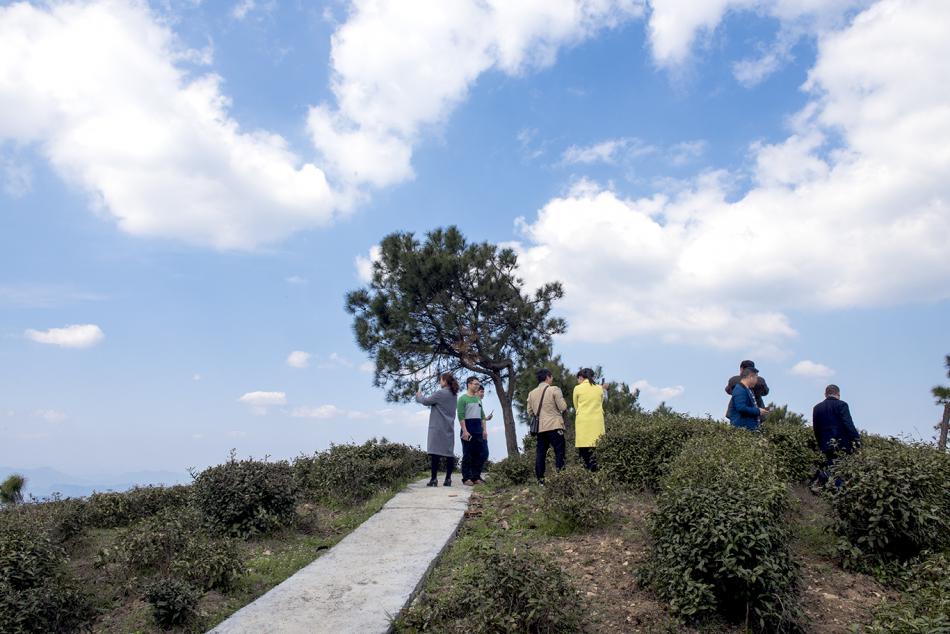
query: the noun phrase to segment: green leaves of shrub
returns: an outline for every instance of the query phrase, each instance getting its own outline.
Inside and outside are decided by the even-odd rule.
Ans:
[[[906,634],[925,634],[950,632],[950,554],[945,553],[931,556],[911,568],[909,579],[899,600],[887,602],[875,611],[874,621],[867,629],[868,634],[889,634],[895,632]]]
[[[268,532],[290,525],[294,519],[297,491],[291,467],[286,461],[270,462],[248,459],[237,461],[232,454],[229,462],[206,469],[196,477],[193,486],[194,503],[211,526],[221,532],[244,537]]]
[[[12,634],[59,632],[70,632],[84,628],[93,618],[94,612],[89,598],[69,574],[66,567],[68,562],[65,551],[53,541],[48,533],[21,516],[15,519],[8,517],[0,525],[0,631]]]
[[[309,499],[335,503],[347,503],[360,502],[370,498],[382,489],[389,487],[400,481],[414,476],[426,470],[428,462],[427,454],[421,450],[403,444],[374,439],[361,444],[332,445],[329,449],[310,457],[302,456],[294,461],[294,478],[303,495]]]
[[[490,473],[493,477],[497,477],[500,482],[515,485],[525,484],[534,478],[534,457],[525,453],[515,455],[511,455],[491,465]]]
[[[190,487],[182,485],[168,487],[156,486],[135,487],[125,492],[94,493],[87,499],[85,512],[88,525],[101,528],[112,528],[126,526],[140,519],[151,516],[164,509],[181,507],[189,503]]]
[[[834,529],[841,539],[840,548],[846,566],[864,569],[892,560],[905,560],[915,556],[925,549],[939,550],[950,548],[950,456],[931,447],[872,438],[864,438],[862,449],[841,461],[834,471],[834,476],[843,480],[843,487],[826,489],[835,518]]]
[[[793,419],[784,418],[773,418],[777,415],[773,411],[762,425],[762,431],[770,445],[785,479],[791,482],[798,482],[806,480],[814,476],[818,468],[823,462],[823,456],[818,450],[812,429]]]
[[[571,466],[551,475],[545,481],[543,507],[545,515],[558,524],[570,530],[592,528],[606,523],[610,517],[609,500],[609,491],[598,474],[592,473],[579,466]]]
[[[136,575],[153,576],[175,576],[201,590],[215,589],[227,590],[244,569],[235,540],[209,535],[202,525],[201,518],[193,509],[167,510],[127,528],[118,538],[114,550],[100,554],[100,564],[116,563],[130,579]]]
[[[582,631],[586,616],[583,602],[561,569],[547,560],[545,555],[525,547],[499,549],[493,544],[483,544],[473,549],[470,562],[459,579],[443,594],[422,596],[394,625],[397,632],[427,632],[508,634],[513,632],[572,633]]]
[[[687,441],[695,435],[714,431],[718,426],[710,422],[673,415],[663,416],[645,415],[613,419],[606,433],[597,445],[597,457],[601,470],[614,481],[627,484],[637,489],[657,489],[661,478],[666,474],[671,463],[680,452]]]
[[[654,544],[647,564],[640,571],[642,581],[670,604],[673,614],[689,621],[701,620],[718,614],[734,622],[746,621],[758,631],[777,632],[799,631],[802,616],[795,597],[799,574],[788,548],[789,537],[782,518],[789,501],[787,488],[764,440],[740,430],[724,430],[692,439],[673,462],[657,499],[657,509],[650,519],[650,530]]]
[[[159,578],[148,583],[143,590],[144,597],[151,606],[154,620],[162,629],[169,629],[176,626],[185,625],[193,621],[196,615],[196,608],[201,596],[199,591],[187,583],[176,578]]]

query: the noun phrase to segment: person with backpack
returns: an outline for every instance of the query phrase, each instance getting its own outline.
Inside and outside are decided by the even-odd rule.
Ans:
[[[568,407],[560,388],[553,385],[553,373],[547,368],[536,371],[538,386],[529,393],[527,399],[527,410],[534,426],[534,418],[537,417],[535,473],[538,482],[543,485],[546,468],[546,458],[548,447],[554,448],[555,466],[559,472],[565,465],[565,428],[563,416]]]

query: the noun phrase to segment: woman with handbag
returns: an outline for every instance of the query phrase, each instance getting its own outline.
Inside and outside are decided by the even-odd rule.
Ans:
[[[531,432],[537,439],[535,471],[538,482],[543,485],[546,466],[546,457],[548,446],[553,447],[555,456],[555,465],[558,472],[565,467],[565,429],[563,415],[567,408],[567,404],[559,387],[553,385],[553,375],[549,369],[539,369],[536,374],[540,384],[528,394],[527,407],[531,424]]]
[[[605,396],[604,386],[594,383],[594,371],[589,368],[584,368],[577,373],[578,384],[573,390],[573,402],[575,410],[575,428],[576,434],[575,445],[587,469],[591,471],[597,471],[596,459],[594,455],[594,448],[600,438],[605,432],[605,424],[603,403]]]

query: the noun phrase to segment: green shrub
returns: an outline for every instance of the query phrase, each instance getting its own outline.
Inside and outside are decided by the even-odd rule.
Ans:
[[[774,418],[774,411],[762,425],[762,431],[769,444],[787,481],[796,482],[807,480],[814,476],[819,466],[823,464],[824,458],[818,449],[813,430],[802,423],[787,420],[787,417]]]
[[[227,590],[244,569],[236,542],[232,539],[213,536],[206,532],[196,511],[188,509],[182,511],[167,510],[145,519],[124,530],[117,539],[113,549],[100,554],[100,564],[117,563],[128,577],[161,575],[165,577],[174,576],[201,590],[213,589]]]
[[[526,452],[516,455],[510,455],[503,459],[492,465],[490,472],[491,476],[503,484],[514,485],[521,485],[533,480],[535,476],[534,469],[534,454],[529,454]]]
[[[640,570],[641,581],[670,603],[672,614],[686,621],[700,621],[718,614],[733,622],[748,622],[755,630],[767,632],[799,631],[802,617],[796,598],[798,571],[788,548],[789,536],[782,517],[789,504],[788,489],[763,438],[737,430],[690,440],[673,463],[648,525],[654,542],[647,564]]]
[[[630,485],[637,489],[657,489],[662,478],[687,441],[697,434],[715,433],[723,427],[700,419],[692,419],[673,414],[644,414],[637,416],[614,419],[597,446],[597,460],[602,471],[613,481]]]
[[[590,528],[602,525],[610,519],[609,503],[610,499],[609,491],[598,474],[592,473],[580,466],[571,466],[546,478],[544,490],[544,513],[553,521],[571,530]]]
[[[0,631],[15,634],[77,631],[86,628],[94,616],[91,600],[67,571],[68,560],[62,547],[54,542],[50,535],[25,516],[19,516],[0,523]]]
[[[191,623],[195,619],[197,605],[201,595],[199,591],[187,583],[175,578],[159,578],[148,583],[143,590],[143,596],[151,606],[154,620],[161,628],[166,629]]]
[[[191,486],[177,485],[168,487],[156,486],[135,487],[124,492],[93,493],[86,502],[86,514],[88,525],[101,528],[113,528],[126,526],[138,520],[155,514],[167,508],[177,508],[187,505],[190,500]]]
[[[465,567],[456,583],[433,594],[424,593],[394,624],[396,632],[424,632],[508,634],[513,632],[552,633],[573,633],[581,631],[587,615],[583,602],[561,569],[547,560],[547,556],[525,546],[514,549],[502,549],[490,543],[474,549],[469,565]]]
[[[944,553],[929,557],[909,570],[907,582],[899,599],[887,602],[876,610],[872,624],[865,630],[870,634],[925,634],[950,632],[950,555]]]
[[[27,523],[37,530],[44,531],[56,544],[64,544],[74,537],[78,536],[85,528],[86,522],[85,503],[81,500],[70,498],[63,499],[55,496],[41,501],[9,507],[0,512],[0,524],[8,521],[21,523]]]
[[[236,460],[233,454],[227,462],[204,470],[195,479],[193,486],[193,500],[208,524],[220,532],[246,537],[257,534],[266,533],[292,524],[294,520],[297,494],[292,467],[285,461],[269,462],[250,459]]]
[[[332,445],[329,449],[311,456],[301,456],[294,461],[294,477],[303,495],[313,500],[337,503],[351,503],[364,501],[383,489],[424,472],[429,464],[427,454],[420,449],[397,443],[392,443],[385,439],[379,440],[373,439],[360,445],[352,444]]]
[[[834,529],[839,538],[839,547],[845,566],[867,570],[890,561],[902,561],[916,556],[926,549],[940,550],[950,548],[950,456],[928,446],[873,439],[863,444],[860,450],[842,460],[832,474],[843,483],[840,488],[826,487],[834,518]]]

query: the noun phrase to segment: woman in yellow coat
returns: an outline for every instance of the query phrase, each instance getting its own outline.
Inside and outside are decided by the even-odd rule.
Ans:
[[[577,373],[578,383],[573,392],[573,402],[575,410],[575,427],[576,437],[575,444],[587,470],[597,471],[597,465],[593,450],[601,436],[605,433],[604,411],[603,404],[605,392],[603,386],[594,383],[594,371],[589,368],[584,368]]]

